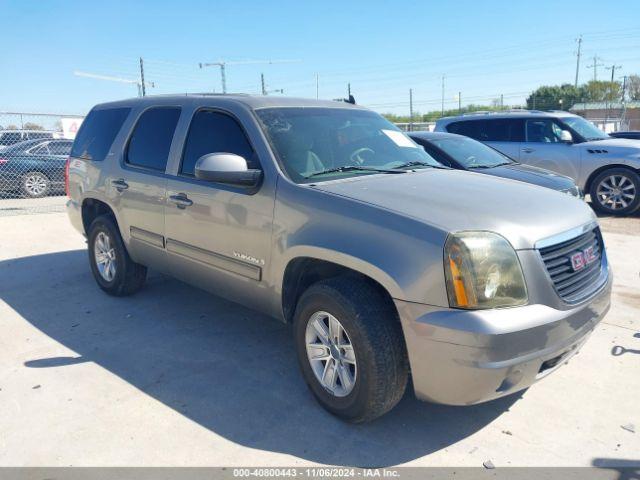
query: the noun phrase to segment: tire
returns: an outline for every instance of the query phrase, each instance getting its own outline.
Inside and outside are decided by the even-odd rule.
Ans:
[[[408,379],[408,361],[399,318],[393,304],[385,300],[377,289],[365,282],[345,276],[321,281],[308,288],[302,295],[296,307],[294,318],[294,337],[299,363],[305,380],[317,400],[326,410],[347,421],[358,423],[372,420],[391,410],[401,399],[405,391]],[[330,319],[325,322],[324,314],[335,317],[345,332],[339,342],[333,342],[334,350],[321,346],[319,335],[314,341],[313,352],[332,352],[329,360],[310,360],[307,344],[311,343],[307,327],[314,319],[328,323]],[[324,386],[314,370],[335,371],[325,366],[330,362],[338,367],[334,393]],[[349,364],[348,353],[344,352],[340,366],[333,355],[339,352],[336,344],[351,345],[354,356],[354,364]],[[353,381],[349,391],[349,381],[341,382],[340,369],[349,368]]]
[[[113,218],[108,215],[100,215],[92,222],[88,230],[88,251],[89,261],[93,275],[100,288],[110,295],[119,296],[131,295],[141,289],[146,279],[147,268],[131,259],[124,245],[118,228]],[[106,267],[107,263],[98,264],[97,253],[102,253],[101,258],[107,256],[109,260],[109,265],[113,265],[113,270]],[[106,250],[108,255],[103,254]]]
[[[40,171],[31,171],[23,175],[21,182],[21,190],[24,196],[30,198],[38,198],[46,196],[50,189],[50,182],[48,177]]]
[[[591,201],[594,209],[605,214],[617,216],[622,216],[629,215],[636,211],[640,206],[640,176],[632,170],[624,168],[612,168],[602,172],[595,177],[591,184],[589,193],[591,197]]]

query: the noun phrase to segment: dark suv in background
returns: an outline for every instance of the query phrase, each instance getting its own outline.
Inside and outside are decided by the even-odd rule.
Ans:
[[[593,207],[603,213],[615,215],[628,215],[640,208],[640,141],[610,137],[582,117],[562,111],[547,112],[532,110],[502,112],[479,112],[441,119],[437,121],[435,130],[463,135],[484,142],[519,162],[546,169],[571,177],[584,192],[590,194]]]

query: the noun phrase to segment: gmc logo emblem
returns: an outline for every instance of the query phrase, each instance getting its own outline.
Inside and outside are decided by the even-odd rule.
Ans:
[[[584,268],[594,262],[597,258],[594,252],[593,245],[584,250],[571,255],[571,261],[572,267],[574,271],[578,271]]]

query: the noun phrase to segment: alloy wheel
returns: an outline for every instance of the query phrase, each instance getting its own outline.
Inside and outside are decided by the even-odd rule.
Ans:
[[[116,268],[117,266],[115,249],[112,247],[110,238],[106,233],[101,231],[96,236],[94,243],[94,256],[98,270],[102,278],[108,282],[112,282],[116,274]]]
[[[357,364],[353,345],[345,329],[335,316],[323,311],[315,312],[309,319],[306,328],[305,336],[307,357],[316,378],[319,382],[328,392],[337,397],[345,397],[353,390],[357,376]]]
[[[636,187],[632,180],[628,177],[622,174],[615,174],[604,178],[598,185],[596,192],[598,202],[604,207],[611,210],[618,210],[628,207],[635,199],[637,194]]]
[[[29,196],[36,197],[43,195],[47,189],[47,179],[42,174],[38,173],[31,173],[26,176],[24,183],[24,187],[25,191]]]

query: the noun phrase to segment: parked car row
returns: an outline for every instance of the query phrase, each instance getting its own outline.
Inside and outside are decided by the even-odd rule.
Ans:
[[[630,215],[640,208],[640,142],[631,139],[611,137],[580,116],[564,112],[521,111],[494,113],[479,113],[443,118],[437,121],[435,130],[468,136],[495,148],[518,162],[546,169],[571,178],[585,192],[590,194],[593,207],[603,213],[614,215]]]
[[[65,139],[37,138],[10,145],[0,152],[0,194],[20,195],[30,198],[34,198],[64,193],[64,174],[66,162],[71,150],[72,140]]]
[[[27,140],[44,139],[51,139],[56,138],[58,132],[54,132],[39,130],[0,130],[0,152],[13,145]]]
[[[89,266],[98,286],[110,295],[131,295],[142,288],[150,267],[291,324],[300,372],[315,397],[330,412],[353,423],[371,420],[394,408],[409,385],[419,399],[454,405],[475,404],[523,390],[559,368],[575,355],[609,309],[612,277],[597,219],[569,178],[513,163],[523,160],[535,130],[541,143],[550,133],[583,155],[570,176],[585,186],[593,168],[580,148],[614,149],[589,140],[589,128],[569,118],[549,133],[545,115],[522,117],[523,132],[509,126],[508,132],[519,144],[503,154],[467,138],[444,133],[415,135],[415,141],[381,116],[362,107],[345,103],[277,97],[237,95],[185,95],[148,97],[98,105],[87,115],[74,142],[67,170],[69,220],[87,238]],[[440,129],[456,128],[452,119],[440,123]],[[462,133],[467,117],[459,118],[458,133]],[[269,368],[268,362],[257,362],[257,368]],[[528,118],[539,123],[526,128]]]

